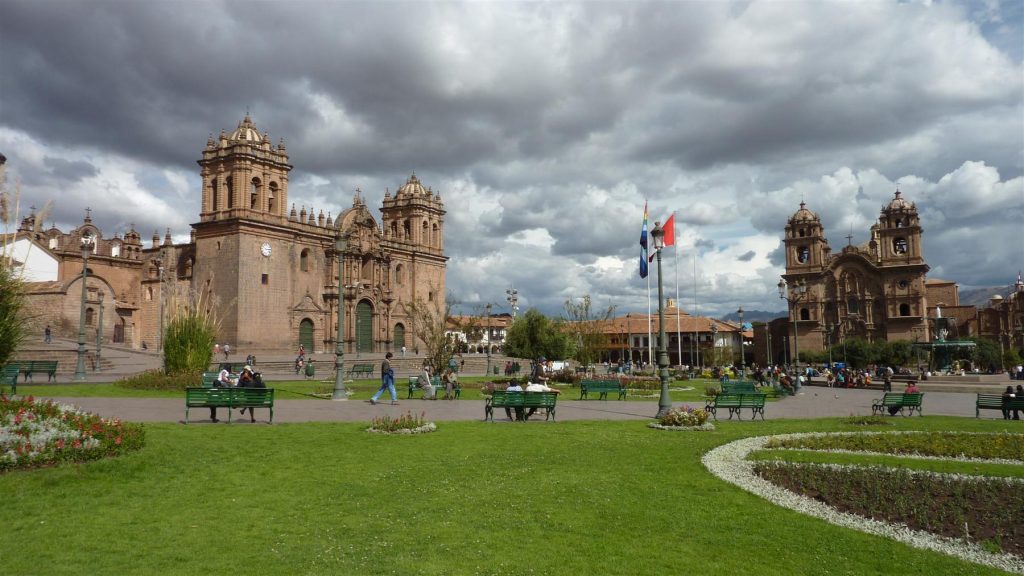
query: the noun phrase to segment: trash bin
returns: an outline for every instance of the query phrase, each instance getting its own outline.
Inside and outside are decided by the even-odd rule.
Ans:
[[[315,369],[314,365],[312,361],[311,361],[306,364],[305,369],[305,376],[308,378],[313,378],[315,375]]]

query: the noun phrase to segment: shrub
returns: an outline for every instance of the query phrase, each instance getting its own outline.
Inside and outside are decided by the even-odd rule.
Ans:
[[[25,324],[24,320],[21,316],[24,300],[23,284],[16,275],[13,267],[4,257],[0,257],[0,367],[7,363],[24,336]]]
[[[208,367],[211,359],[217,328],[217,321],[212,311],[213,307],[204,302],[201,293],[191,293],[185,296],[172,298],[168,304],[167,313],[168,318],[164,333],[164,366],[168,374],[186,373],[200,373]]]
[[[566,383],[575,386],[579,383],[581,379],[580,375],[576,374],[574,370],[564,369],[552,373],[549,375],[552,381],[557,382]]]
[[[117,380],[114,384],[119,387],[146,390],[170,390],[183,391],[189,387],[199,386],[201,382],[201,372],[183,372],[166,374],[158,370],[150,370]]]
[[[36,401],[31,397],[9,398],[0,394],[0,472],[70,462],[80,462],[118,455],[127,451],[140,449],[144,443],[144,430],[141,424],[124,423],[116,419],[107,419],[48,401]]]
[[[688,406],[682,406],[684,407],[672,408],[659,419],[659,423],[664,426],[696,427],[701,426],[706,423],[708,416],[707,412],[702,409],[698,409]]]

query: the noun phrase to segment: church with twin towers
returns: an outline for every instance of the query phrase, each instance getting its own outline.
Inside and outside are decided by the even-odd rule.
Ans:
[[[22,221],[18,241],[32,243],[30,305],[58,334],[72,338],[78,329],[83,260],[81,238],[92,237],[96,249],[87,254],[86,323],[93,332],[98,328],[98,310],[102,306],[104,340],[147,350],[159,345],[160,310],[182,295],[198,296],[215,311],[220,324],[217,342],[230,344],[238,352],[304,348],[313,352],[334,351],[339,311],[344,314],[344,351],[377,352],[418,347],[411,304],[418,301],[443,310],[445,295],[444,205],[440,195],[412,174],[394,193],[385,189],[380,206],[381,222],[372,215],[362,191],[355,191],[350,206],[336,216],[289,203],[289,176],[293,167],[283,141],[275,145],[247,114],[234,130],[208,139],[198,162],[202,184],[198,204],[198,221],[192,224],[189,242],[173,243],[170,230],[146,244],[135,229],[109,234],[94,225],[88,211],[81,225],[67,232],[37,225],[34,214]],[[339,254],[339,237],[348,239]]]

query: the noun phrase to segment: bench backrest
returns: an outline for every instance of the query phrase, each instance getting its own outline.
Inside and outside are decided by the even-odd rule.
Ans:
[[[607,389],[608,390],[619,390],[621,386],[620,382],[617,380],[581,380],[580,385],[584,388],[591,390]]]
[[[8,365],[0,369],[0,381],[10,381],[12,384],[16,382],[18,375],[20,371],[20,367],[15,365]]]
[[[235,388],[231,389],[233,402],[237,405],[242,405],[251,406],[255,405],[260,406],[272,406],[274,398],[274,389],[270,388]]]
[[[745,381],[738,381],[736,382],[725,382],[721,383],[722,393],[728,394],[751,393],[756,393],[756,388],[753,382]]]
[[[920,406],[923,397],[923,393],[884,393],[882,404],[888,406],[896,405],[909,406]]]
[[[717,407],[737,407],[741,408],[754,407],[763,407],[765,403],[766,394],[758,393],[734,393],[730,394],[720,394],[716,396],[714,405]]]

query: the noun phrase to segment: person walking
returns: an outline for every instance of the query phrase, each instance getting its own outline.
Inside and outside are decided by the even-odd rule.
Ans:
[[[394,381],[394,371],[389,360],[394,356],[391,352],[387,352],[381,366],[381,385],[377,392],[370,398],[370,403],[375,405],[384,391],[387,390],[390,396],[392,405],[397,404],[397,398]]]

